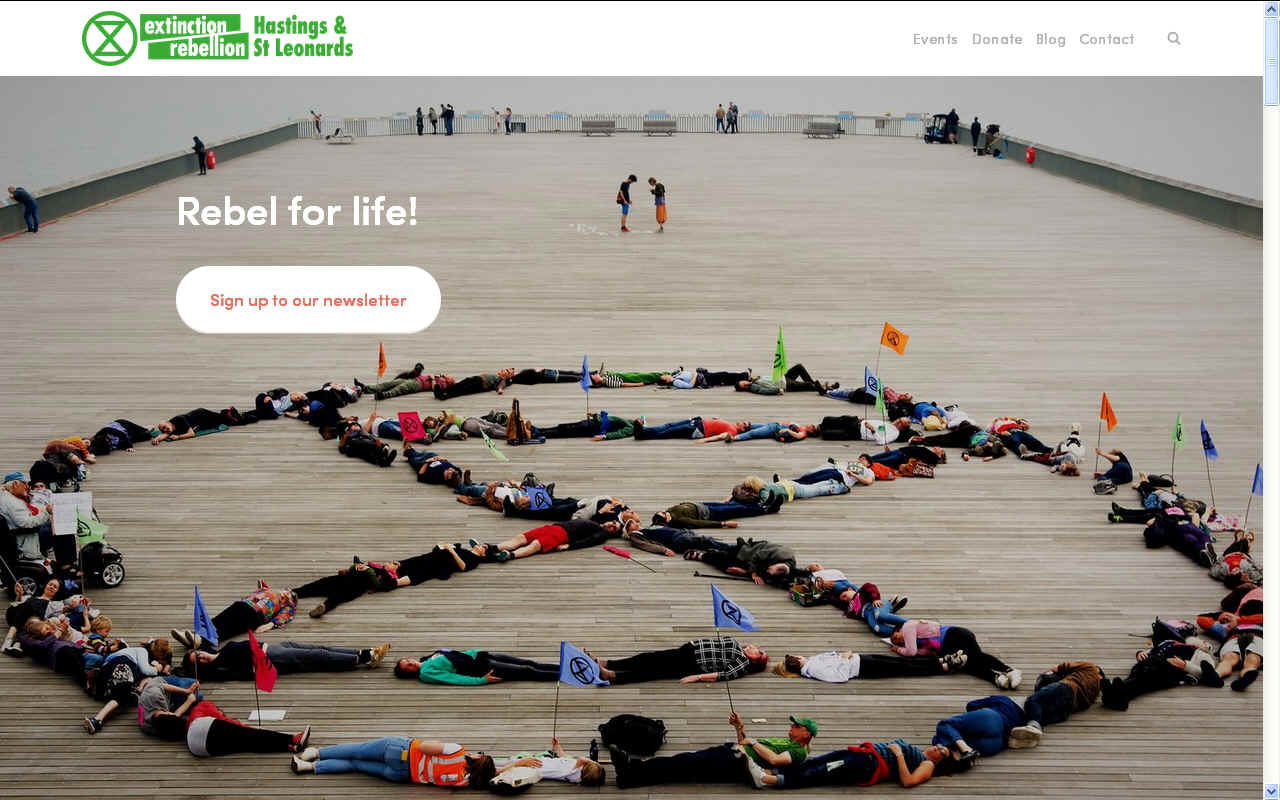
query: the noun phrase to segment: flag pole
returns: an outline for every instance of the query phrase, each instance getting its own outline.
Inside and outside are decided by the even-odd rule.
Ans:
[[[1100,456],[1097,451],[1101,449],[1101,443],[1102,421],[1101,414],[1098,421],[1097,446],[1095,453],[1095,465],[1094,474],[1098,473],[1099,460]]]
[[[556,738],[556,734],[558,719],[558,700],[560,685],[561,681],[557,679],[556,684],[555,698],[553,708],[553,739]]]
[[[1174,465],[1176,461],[1177,444],[1176,439],[1172,445],[1171,454],[1171,464],[1170,477],[1176,479],[1174,472]]]
[[[882,379],[880,375],[880,358],[883,348],[883,344],[878,344],[876,348],[877,352],[875,364],[875,371],[874,375],[881,394],[882,394],[884,388]]]
[[[255,696],[255,707],[257,711],[257,724],[260,729],[262,726],[262,719],[259,701],[259,691],[257,683],[256,670],[255,666],[255,678],[254,682]]]
[[[1214,492],[1211,475],[1208,454],[1206,450],[1204,453],[1206,469],[1206,475],[1207,477],[1211,495],[1211,505],[1216,509],[1216,500],[1214,497]]]
[[[731,713],[736,713],[733,702],[731,691],[728,680],[724,681],[729,704],[731,709]],[[718,642],[720,642],[722,649],[723,647],[723,642],[719,628],[716,626],[715,628]]]
[[[628,560],[638,564],[656,575],[657,571],[643,562],[633,557],[628,559]]]
[[[700,577],[712,579],[721,579],[737,581],[751,582],[751,578],[736,576],[719,574],[721,575],[702,573],[699,571],[695,570],[693,574],[694,577]]]
[[[1250,511],[1252,499],[1254,495],[1253,487],[1256,485],[1258,472],[1256,471],[1260,468],[1260,464],[1255,467],[1254,481],[1251,485],[1249,496],[1246,506],[1246,510],[1242,527],[1247,531],[1248,529],[1248,519]]]

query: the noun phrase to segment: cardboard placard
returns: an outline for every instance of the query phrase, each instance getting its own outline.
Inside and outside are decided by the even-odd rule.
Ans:
[[[82,512],[85,517],[91,519],[93,514],[92,492],[76,492],[74,493],[58,493],[53,495],[52,524],[53,533],[57,536],[75,536],[77,529],[77,511]]]

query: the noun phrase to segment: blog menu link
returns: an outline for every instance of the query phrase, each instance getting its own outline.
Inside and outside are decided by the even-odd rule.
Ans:
[[[1026,33],[974,32],[962,34],[947,33],[939,34],[912,33],[912,45],[916,47],[955,47],[966,46],[989,47],[1048,47],[1065,48],[1069,46],[1098,47],[1132,46],[1138,43],[1137,33],[1123,31],[1089,31],[1085,32],[1059,33],[1044,32]],[[1158,37],[1151,35],[1152,40],[1164,40],[1174,44],[1181,44],[1176,32]]]

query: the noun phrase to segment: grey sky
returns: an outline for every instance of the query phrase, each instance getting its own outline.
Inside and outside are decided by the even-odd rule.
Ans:
[[[0,153],[0,180],[35,190],[188,147],[193,133],[209,141],[301,115],[313,107],[329,116],[386,114],[449,102],[459,110],[512,106],[516,111],[635,112],[662,109],[674,112],[708,111],[733,99],[745,111],[832,113],[845,110],[871,114],[958,110],[966,126],[976,114],[1010,134],[1174,178],[1254,198],[1261,197],[1261,79],[1257,77],[1057,78],[702,77],[694,78],[498,77],[472,78],[6,78],[0,82],[0,104],[14,112],[6,125],[6,146]]]

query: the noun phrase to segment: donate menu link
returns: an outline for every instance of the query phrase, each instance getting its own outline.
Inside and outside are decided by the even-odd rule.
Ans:
[[[952,47],[967,46],[990,47],[1016,47],[1025,46],[1066,48],[1069,44],[1086,47],[1109,46],[1131,46],[1137,44],[1137,35],[1132,32],[1101,32],[1093,31],[1074,33],[1048,32],[1025,33],[987,32],[975,32],[959,35],[952,33],[930,34],[912,33],[912,45],[918,47]]]

